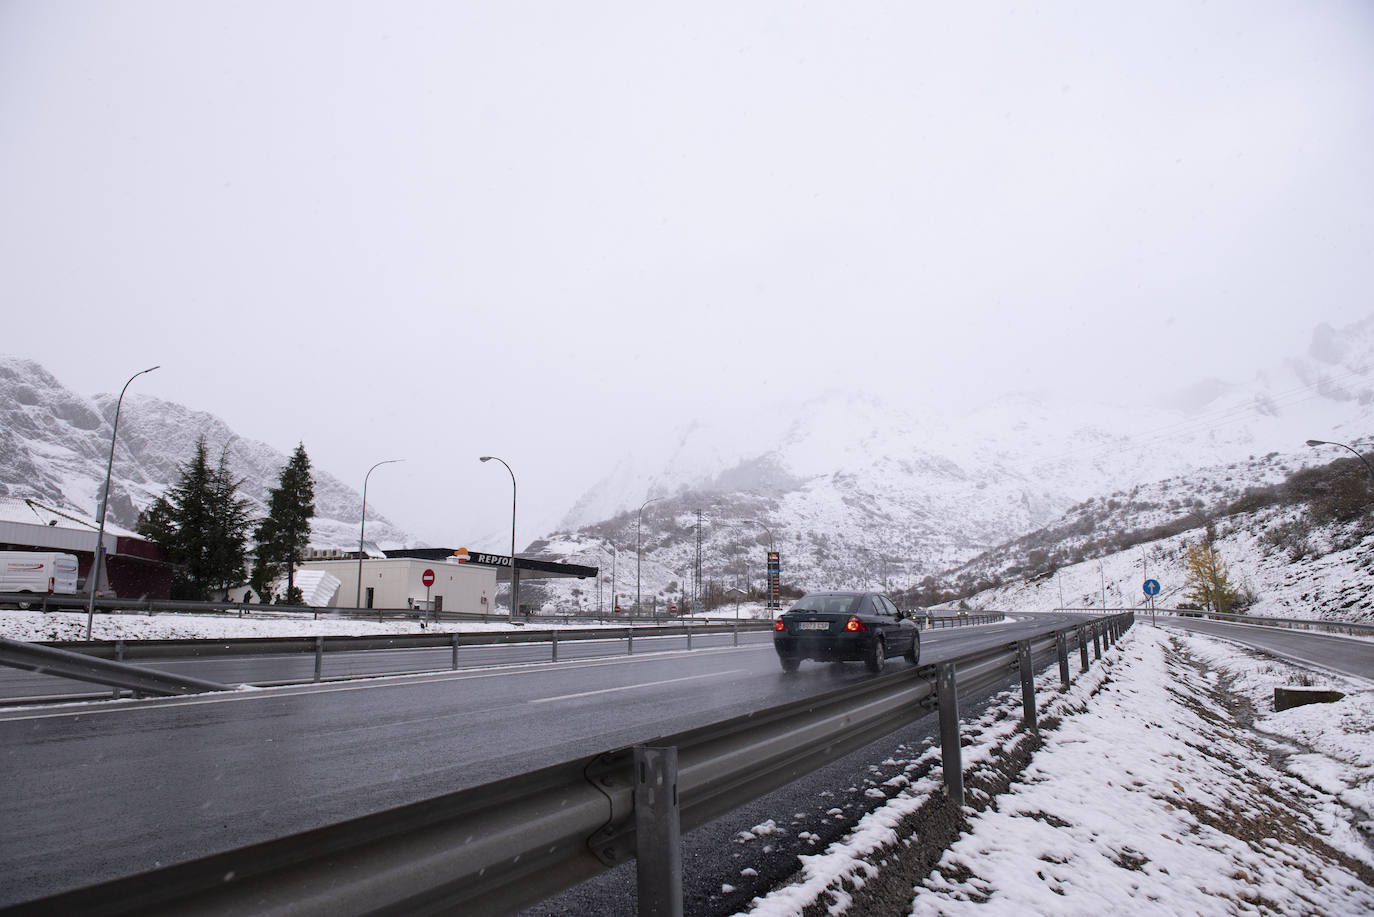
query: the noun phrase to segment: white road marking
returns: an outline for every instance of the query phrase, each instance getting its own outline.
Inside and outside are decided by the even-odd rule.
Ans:
[[[736,669],[720,672],[708,673],[678,678],[583,692],[529,700],[528,702],[533,704],[546,703],[638,689],[658,686],[707,678],[714,678],[749,671]]]

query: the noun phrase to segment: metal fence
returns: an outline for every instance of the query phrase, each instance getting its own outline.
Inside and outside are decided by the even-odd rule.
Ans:
[[[1032,638],[925,667],[874,677],[858,684],[657,739],[642,746],[614,749],[373,815],[18,906],[11,913],[295,915],[511,913],[638,855],[639,869],[670,890],[677,831],[697,827],[849,753],[938,708],[946,789],[955,804],[963,799],[958,695],[999,684],[1015,671],[1021,676],[1025,728],[1037,730],[1033,674],[1036,658],[1057,657],[1063,687],[1071,681],[1071,647],[1076,647],[1082,672],[1125,632],[1135,619],[1128,613],[1036,633]],[[670,892],[663,913],[681,913]]]

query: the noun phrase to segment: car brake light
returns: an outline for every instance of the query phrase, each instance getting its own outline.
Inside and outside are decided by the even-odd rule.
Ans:
[[[55,590],[55,577],[50,577],[49,579],[48,592],[52,594]]]
[[[775,621],[775,631],[785,631],[785,626],[784,622],[780,619]]]
[[[852,617],[846,622],[845,629],[850,632],[866,632],[867,629],[864,623],[857,617]]]

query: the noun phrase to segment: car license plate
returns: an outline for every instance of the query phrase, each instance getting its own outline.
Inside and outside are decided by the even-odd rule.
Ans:
[[[829,630],[830,626],[829,622],[817,621],[810,621],[806,622],[801,622],[797,625],[799,630]]]

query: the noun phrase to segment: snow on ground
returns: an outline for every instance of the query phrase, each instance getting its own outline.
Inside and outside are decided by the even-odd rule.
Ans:
[[[1215,544],[1234,586],[1253,591],[1258,601],[1247,613],[1265,617],[1334,620],[1374,623],[1374,593],[1368,588],[1374,568],[1374,535],[1353,547],[1295,560],[1265,542],[1265,529],[1288,519],[1283,510],[1276,510],[1242,516],[1220,532]],[[1045,611],[1060,607],[1096,609],[1144,608],[1143,582],[1147,579],[1159,580],[1162,590],[1155,603],[1161,608],[1172,608],[1185,599],[1186,577],[1184,567],[1187,545],[1198,544],[1204,535],[1201,528],[1061,568],[1053,575],[1013,582],[980,593],[968,600],[973,607],[1012,611]]]
[[[1374,683],[1321,675],[1318,682],[1346,693],[1340,703],[1309,705],[1273,714],[1273,687],[1313,681],[1309,671],[1251,654],[1235,644],[1139,624],[1062,695],[1055,667],[1036,680],[1043,744],[1008,792],[991,801],[970,790],[963,833],[912,893],[912,915],[1005,914],[1353,914],[1374,911]],[[754,901],[747,913],[759,917],[792,915],[817,902],[834,914],[859,913],[861,891],[905,845],[895,828],[943,790],[937,745],[907,764],[908,773],[938,765],[862,820],[848,837],[813,856],[803,856],[797,881]],[[963,727],[965,774],[987,763],[1016,731],[1019,692],[1004,694],[982,718]]]
[[[92,639],[99,640],[177,639],[217,639],[333,635],[374,635],[504,631],[525,629],[522,625],[476,621],[429,623],[425,629],[416,620],[388,620],[383,622],[321,614],[318,619],[302,614],[293,617],[271,616],[250,612],[241,618],[234,615],[146,614],[96,614],[92,628]],[[0,614],[0,637],[31,642],[85,640],[86,613],[2,610]],[[605,625],[555,622],[546,618],[529,621],[529,629],[608,627],[624,626],[614,622]]]

